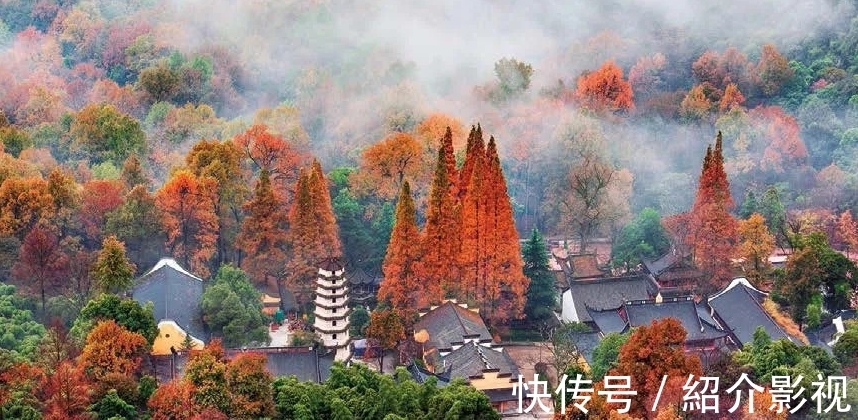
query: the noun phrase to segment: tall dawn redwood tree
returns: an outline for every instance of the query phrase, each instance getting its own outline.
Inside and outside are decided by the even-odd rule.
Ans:
[[[341,258],[341,248],[335,219],[325,177],[318,162],[314,161],[310,169],[302,171],[296,187],[296,195],[289,213],[289,242],[291,247],[286,268],[286,286],[295,293],[299,304],[306,304],[309,300],[318,266],[318,262],[325,258]]]
[[[472,130],[468,151],[462,173],[471,173],[462,200],[462,246],[460,254],[461,272],[460,297],[467,301],[479,302],[481,311],[491,323],[499,323],[523,316],[525,296],[529,281],[524,275],[518,235],[514,225],[512,209],[494,139],[485,148],[479,128]]]
[[[523,272],[523,263],[520,245],[520,239],[515,225],[511,201],[507,191],[506,183],[497,151],[495,139],[491,137],[485,154],[489,181],[486,185],[490,190],[486,207],[488,227],[488,264],[490,280],[486,296],[490,298],[489,317],[499,321],[503,321],[522,317],[529,281]]]
[[[731,257],[735,255],[735,248],[737,244],[738,227],[737,222],[730,213],[734,207],[724,166],[722,151],[722,138],[720,130],[717,135],[714,149],[708,147],[704,160],[696,196],[690,215],[689,231],[686,243],[690,244],[695,264],[704,272],[706,284],[701,285],[704,293],[720,286],[729,279],[731,268]]]
[[[378,296],[381,300],[387,300],[402,320],[409,324],[416,314],[416,309],[428,303],[433,293],[438,292],[430,290],[437,287],[424,279],[418,278],[417,269],[421,255],[421,247],[418,240],[419,234],[415,218],[415,206],[411,195],[410,184],[406,180],[401,187],[395,215],[395,221],[382,268],[384,277],[379,287]]]
[[[245,256],[241,265],[256,285],[262,285],[275,284],[282,274],[286,261],[286,251],[288,243],[288,214],[279,203],[273,191],[268,170],[262,169],[256,184],[253,197],[244,203],[242,207],[246,215],[241,224],[237,239],[237,246],[244,252]]]
[[[427,285],[430,300],[436,301],[443,297],[442,295],[454,293],[456,286],[454,279],[459,277],[456,261],[460,246],[459,226],[460,227],[456,193],[456,171],[453,154],[452,133],[448,127],[439,147],[433,181],[430,187],[426,217],[426,223],[421,233],[422,253],[421,261],[418,267],[419,275]]]

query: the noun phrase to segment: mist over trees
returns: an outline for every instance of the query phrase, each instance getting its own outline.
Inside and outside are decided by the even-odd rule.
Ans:
[[[452,297],[478,305],[491,324],[550,317],[543,307],[556,304],[542,252],[545,243],[569,239],[586,253],[596,239],[612,243],[611,268],[622,272],[673,250],[688,251],[716,289],[736,272],[767,289],[800,324],[817,324],[822,313],[856,306],[853,254],[858,251],[858,5],[851,0],[765,0],[729,6],[713,1],[506,2],[490,1],[381,2],[332,0],[304,2],[201,0],[87,0],[53,1],[10,0],[0,3],[0,303],[12,316],[2,320],[15,332],[0,336],[0,370],[32,359],[38,343],[49,342],[63,356],[37,366],[56,375],[22,374],[14,380],[16,395],[40,395],[15,410],[73,414],[123,412],[128,404],[169,417],[207,378],[198,377],[163,388],[116,394],[90,391],[97,376],[142,383],[136,358],[142,344],[156,336],[151,310],[119,297],[137,277],[167,255],[210,283],[207,322],[230,345],[265,341],[262,317],[224,317],[215,312],[259,312],[252,292],[292,290],[302,310],[310,303],[317,258],[341,256],[350,268],[386,278],[378,298],[409,326],[419,306]],[[271,415],[270,394],[261,407],[229,407],[228,380],[220,378],[194,406],[222,415]],[[258,360],[225,361],[215,348],[198,366],[235,371],[233,382],[261,371]],[[98,346],[97,337],[122,335],[126,354],[115,354]],[[771,267],[766,257],[774,251],[795,251],[782,269]],[[312,407],[276,400],[280,414],[313,411]],[[421,400],[421,409],[442,406],[427,401],[453,401],[442,391]],[[103,360],[128,359],[121,372],[102,371]],[[351,411],[335,399],[321,413]],[[274,383],[275,394],[288,395],[291,381]],[[84,366],[69,361],[86,350]]]

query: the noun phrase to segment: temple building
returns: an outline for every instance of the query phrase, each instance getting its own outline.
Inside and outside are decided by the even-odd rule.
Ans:
[[[183,268],[173,258],[162,258],[156,265],[135,282],[132,293],[132,298],[142,305],[152,302],[154,319],[158,322],[159,333],[153,345],[152,355],[169,355],[173,352],[188,346],[195,349],[203,348],[208,337],[203,326],[200,305],[204,287],[202,279]]]
[[[350,309],[348,305],[349,300],[348,293],[348,283],[343,265],[336,260],[330,258],[322,261],[319,267],[315,293],[314,328],[326,348],[336,351],[335,360],[346,361],[351,358],[349,327],[349,319]]]

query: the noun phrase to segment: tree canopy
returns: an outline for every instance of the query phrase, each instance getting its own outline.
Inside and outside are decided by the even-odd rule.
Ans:
[[[252,343],[264,344],[269,341],[266,318],[262,311],[262,305],[260,294],[250,282],[246,274],[241,270],[229,265],[223,265],[218,271],[212,283],[204,291],[201,301],[201,308],[204,322],[215,335],[222,336],[224,344],[230,347],[238,347]]]

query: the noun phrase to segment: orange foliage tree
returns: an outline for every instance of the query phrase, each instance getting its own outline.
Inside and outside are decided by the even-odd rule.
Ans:
[[[773,44],[764,44],[761,49],[760,60],[756,68],[757,75],[763,95],[771,96],[777,94],[786,82],[787,82],[794,76],[794,70],[789,65],[787,58],[780,53]]]
[[[737,412],[742,413],[741,420],[787,420],[789,416],[789,407],[783,407],[778,413],[777,404],[773,401],[772,394],[770,389],[765,389],[761,392],[756,392],[752,400],[745,403]]]
[[[281,277],[287,261],[286,252],[288,245],[288,214],[279,203],[273,192],[268,171],[263,168],[257,181],[253,197],[242,206],[245,216],[242,222],[237,238],[237,245],[244,253],[241,266],[256,284],[265,285],[276,282]]]
[[[40,392],[44,405],[42,418],[46,420],[87,420],[92,417],[87,410],[91,404],[92,386],[82,368],[77,366],[72,361],[63,361],[51,375],[44,375],[41,383]]]
[[[271,133],[265,125],[253,125],[245,131],[233,137],[232,141],[243,151],[246,158],[253,162],[256,167],[268,171],[276,195],[286,206],[291,202],[291,195],[298,180],[300,169],[307,160],[306,154],[292,145],[282,137]]]
[[[460,243],[460,225],[457,205],[456,188],[457,173],[453,153],[453,138],[451,130],[447,129],[437,154],[435,173],[430,187],[425,224],[421,233],[421,241],[422,249],[420,261],[417,266],[418,276],[426,285],[427,291],[432,293],[427,297],[431,302],[442,298],[444,294],[453,294],[456,287],[454,280],[459,278],[458,268],[455,262],[459,253]]]
[[[777,106],[755,107],[749,114],[751,121],[759,128],[761,135],[761,143],[765,145],[762,158],[761,167],[766,170],[782,173],[786,167],[800,166],[806,163],[808,156],[808,151],[800,135],[800,128],[796,119],[785,113],[781,107]]]
[[[851,250],[854,252],[858,251],[858,223],[854,219],[851,212],[849,210],[845,210],[837,217],[837,224],[836,237],[840,240],[841,244],[847,251]]]
[[[401,188],[395,214],[395,220],[390,239],[382,266],[383,276],[378,292],[379,298],[390,302],[392,307],[406,323],[411,323],[417,313],[417,309],[438,298],[440,294],[440,283],[418,277],[418,268],[421,256],[421,247],[419,241],[419,232],[416,224],[414,203],[411,194],[409,181],[405,181]]]
[[[181,380],[174,380],[158,387],[148,400],[147,405],[153,420],[188,420],[200,410],[193,401],[193,387],[189,382]]]
[[[692,65],[692,76],[701,84],[708,84],[720,91],[724,91],[730,83],[734,83],[744,90],[749,89],[751,84],[751,72],[752,66],[748,61],[747,57],[734,47],[729,47],[722,54],[709,50],[705,51]]]
[[[726,88],[718,106],[720,112],[725,112],[735,107],[741,106],[745,102],[745,98],[735,83],[729,83]]]
[[[155,201],[161,213],[161,223],[167,235],[166,245],[172,254],[180,258],[185,267],[189,267],[201,276],[208,276],[210,272],[208,264],[215,252],[219,227],[217,215],[215,211],[216,193],[216,180],[206,176],[198,177],[189,171],[183,170],[175,173],[156,194]]]
[[[314,283],[319,261],[326,258],[340,258],[342,254],[341,247],[326,180],[318,161],[314,161],[309,171],[303,171],[298,181],[296,196],[289,213],[289,242],[291,246],[288,262],[286,268],[286,285],[295,293],[299,303],[304,304],[308,302]]]
[[[664,375],[670,378],[687,378],[689,374],[697,376],[703,375],[699,358],[695,355],[688,355],[683,351],[687,332],[675,317],[654,321],[649,325],[641,326],[635,329],[625,344],[621,347],[617,365],[607,375],[626,376],[631,377],[631,389],[636,390],[638,394],[633,397],[629,415],[646,419]]]
[[[225,374],[226,380],[231,397],[230,411],[229,418],[248,419],[269,418],[275,415],[272,384],[273,378],[266,370],[267,357],[259,353],[241,353],[228,362]]]
[[[102,233],[107,213],[115,209],[122,204],[123,200],[122,193],[123,184],[117,181],[105,180],[93,180],[82,184],[81,204],[78,212],[82,227],[84,233],[88,244],[92,245],[100,243],[102,239]]]
[[[214,266],[218,267],[225,262],[237,262],[239,258],[236,254],[235,240],[241,220],[241,207],[247,195],[247,183],[241,167],[243,153],[234,142],[224,142],[201,140],[195,144],[186,157],[186,166],[198,177],[208,176],[217,181],[217,198],[214,202],[215,212],[218,216],[219,231]]]
[[[38,392],[39,388],[44,377],[44,372],[41,367],[22,361],[14,362],[11,360],[4,360],[0,369],[0,407],[4,406],[8,403],[13,401],[20,406],[38,407],[40,402]],[[53,365],[51,373],[55,367]]]
[[[21,240],[36,224],[43,223],[47,224],[54,215],[53,198],[49,192],[47,182],[40,178],[21,178],[13,177],[5,180],[0,186],[0,234],[12,235]]]
[[[437,155],[438,140],[446,135],[446,131],[450,130],[452,139],[452,146],[456,149],[464,147],[466,143],[467,134],[464,126],[460,120],[452,116],[441,113],[432,113],[415,126],[413,130],[414,137],[422,144],[426,153],[423,155],[433,158]]]
[[[734,205],[729,189],[729,184],[724,167],[721,132],[718,132],[714,149],[709,145],[705,156],[694,203],[690,213],[689,229],[687,242],[691,247],[695,264],[704,272],[709,283],[702,285],[704,291],[719,287],[722,282],[729,280],[731,268],[731,258],[734,254],[737,238],[737,222],[730,213]]]
[[[370,320],[365,333],[368,339],[372,340],[375,344],[383,350],[379,352],[379,365],[383,371],[383,356],[385,351],[394,349],[406,337],[403,323],[397,312],[388,309],[374,310],[370,316]]]
[[[622,71],[613,61],[608,60],[598,70],[578,77],[576,96],[583,106],[598,111],[624,111],[634,108],[632,86],[624,79]]]
[[[518,235],[514,225],[511,206],[494,139],[490,139],[488,147],[484,147],[481,130],[475,127],[472,131],[467,157],[462,172],[463,176],[470,174],[461,204],[461,224],[462,245],[459,259],[461,276],[459,297],[466,301],[479,302],[481,311],[490,323],[500,323],[522,316],[528,280],[524,275]]]
[[[423,159],[423,151],[420,144],[411,134],[395,132],[365,149],[361,156],[360,168],[350,177],[350,182],[356,193],[363,195],[372,194],[385,199],[393,199],[400,189],[404,181],[408,179],[415,188],[426,184],[425,180],[429,177]]]
[[[737,232],[739,235],[739,241],[737,249],[739,255],[744,261],[746,275],[755,285],[759,285],[763,275],[769,267],[768,257],[775,248],[775,238],[768,230],[764,217],[758,213],[754,213],[747,219],[738,221]]]
[[[104,320],[98,322],[88,335],[80,357],[80,363],[87,375],[95,381],[100,381],[109,375],[114,374],[133,377],[139,373],[144,356],[148,353],[150,346],[146,338],[140,334],[129,331],[112,320]]]

